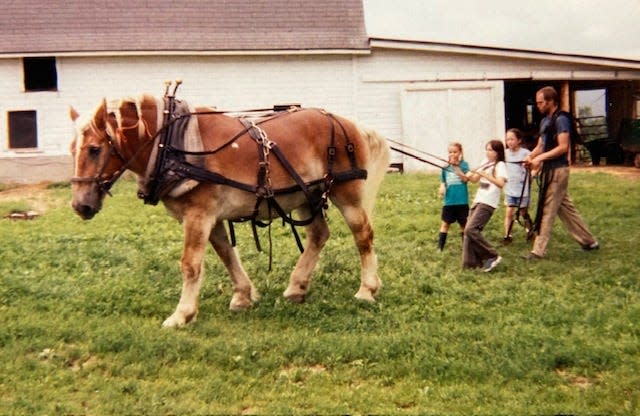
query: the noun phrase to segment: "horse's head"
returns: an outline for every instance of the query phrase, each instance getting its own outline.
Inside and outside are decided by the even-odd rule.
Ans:
[[[70,114],[75,126],[74,136],[70,149],[74,159],[74,175],[71,180],[72,184],[72,208],[84,219],[90,219],[101,210],[103,200],[110,188],[121,173],[126,162],[119,148],[118,141],[114,127],[114,114],[108,114],[106,100],[104,100],[90,117],[82,117],[71,107]]]
[[[127,98],[113,101],[108,107],[104,98],[93,114],[87,117],[82,117],[71,107],[70,115],[75,127],[75,136],[70,147],[75,167],[74,175],[71,180],[73,196],[72,205],[75,211],[84,219],[91,219],[101,208],[105,195],[109,193],[110,188],[127,168],[144,177],[153,141],[163,119],[162,114],[163,107],[162,101],[144,94],[140,99]]]

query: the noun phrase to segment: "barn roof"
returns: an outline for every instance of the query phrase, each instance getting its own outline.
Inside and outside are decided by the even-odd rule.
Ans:
[[[609,69],[615,68],[635,70],[640,69],[640,60],[605,57],[574,54],[568,54],[545,51],[494,47],[449,43],[370,37],[370,48],[403,50],[479,56],[490,56],[528,60],[545,61],[600,66]],[[593,77],[598,75],[590,72],[587,77]],[[619,73],[621,79],[629,74]],[[530,74],[522,76],[529,79]]]
[[[309,50],[366,51],[369,47],[365,26],[362,0],[291,0],[285,1],[257,0],[22,0],[4,2],[0,20],[0,55],[32,55],[43,54],[94,53],[221,52]]]

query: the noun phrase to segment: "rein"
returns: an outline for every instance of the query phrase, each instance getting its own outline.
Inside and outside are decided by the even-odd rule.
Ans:
[[[410,157],[416,160],[433,166],[440,169],[446,169],[451,165],[448,160],[437,155],[409,146],[398,141],[387,138],[386,139],[390,144],[390,149],[397,152]],[[446,164],[446,165],[427,160],[417,155],[417,152],[430,157]],[[474,172],[488,167],[493,164],[490,162],[488,163],[469,170]],[[524,162],[523,160],[519,161],[505,161],[505,163],[511,163],[520,164]],[[392,144],[398,145],[397,146],[391,145]]]
[[[449,166],[449,161],[441,157],[434,154],[423,151],[412,147],[398,141],[387,138],[386,140],[397,146],[389,145],[390,149],[402,154],[413,158],[423,163],[425,163],[441,169],[444,169]],[[415,154],[416,153],[420,153],[430,157],[447,164],[446,166],[425,159]]]

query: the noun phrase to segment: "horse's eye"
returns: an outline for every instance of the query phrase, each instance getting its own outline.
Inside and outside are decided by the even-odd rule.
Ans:
[[[91,145],[93,146],[89,146],[88,150],[89,154],[92,157],[98,157],[101,151],[101,146]]]

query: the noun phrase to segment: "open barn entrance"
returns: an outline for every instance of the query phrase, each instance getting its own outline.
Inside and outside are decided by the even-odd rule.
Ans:
[[[555,81],[524,80],[520,81],[506,81],[504,90],[505,106],[505,128],[519,128],[524,132],[527,146],[533,147],[537,140],[538,127],[541,117],[535,105],[535,92],[546,85],[552,85],[559,93],[562,109],[569,111],[577,118],[584,146],[576,161],[594,165],[603,164],[630,164],[638,150],[633,150],[640,145],[640,137],[634,137],[634,126],[639,123],[640,81]]]

